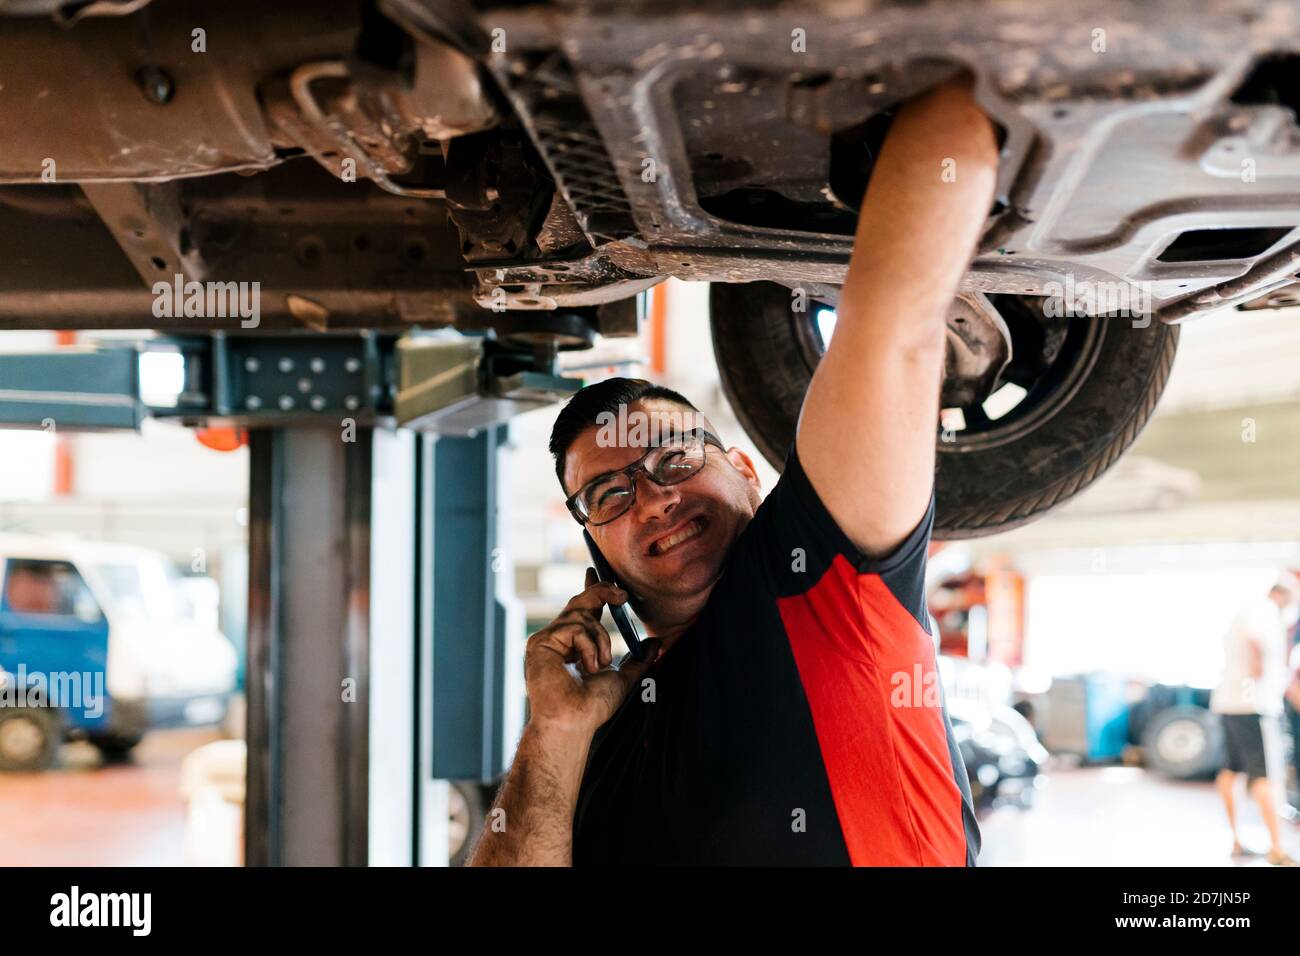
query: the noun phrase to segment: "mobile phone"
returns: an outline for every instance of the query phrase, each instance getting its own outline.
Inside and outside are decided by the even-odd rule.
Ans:
[[[609,604],[608,607],[617,627],[634,659],[638,661],[643,659],[643,645],[639,630],[635,622],[624,605]],[[583,535],[600,582],[612,583],[626,591],[616,577],[611,567],[589,533],[584,529]]]

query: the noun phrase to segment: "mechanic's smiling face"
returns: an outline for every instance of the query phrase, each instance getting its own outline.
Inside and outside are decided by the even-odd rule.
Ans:
[[[701,603],[719,577],[729,548],[751,518],[761,501],[759,481],[749,456],[735,447],[724,453],[714,445],[707,445],[704,468],[683,482],[661,487],[641,472],[636,477],[635,500],[626,512],[609,523],[587,529],[627,589],[643,598],[637,611],[648,621],[675,616],[665,602]],[[604,446],[598,442],[599,429],[594,424],[575,439],[565,457],[564,484],[570,494],[596,477],[626,467],[646,453],[649,444]],[[645,430],[650,436],[668,434],[681,425],[682,415],[689,410],[664,399],[645,399],[628,405],[628,420],[639,411],[653,424]],[[714,431],[701,414],[695,416],[699,423]]]

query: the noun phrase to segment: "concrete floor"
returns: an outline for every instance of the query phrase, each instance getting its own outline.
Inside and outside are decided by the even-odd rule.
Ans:
[[[0,816],[7,834],[0,842],[0,865],[84,865],[101,866],[184,865],[185,807],[178,792],[180,760],[193,749],[220,737],[214,730],[178,730],[152,733],[136,750],[131,763],[104,766],[89,744],[65,745],[62,768],[45,773],[0,775]],[[1218,866],[1265,865],[1261,859],[1233,860],[1227,855],[1231,840],[1221,807],[1211,784],[1167,782],[1136,767],[1055,769],[1032,810],[999,809],[981,821],[984,843],[980,866],[1033,865],[1078,866],[1097,865]],[[1243,841],[1251,847],[1267,848],[1266,834],[1253,805],[1245,807],[1243,795],[1239,811]],[[1300,826],[1283,822],[1284,837],[1292,854],[1300,857]]]
[[[1165,780],[1134,766],[1054,769],[1032,810],[1000,808],[981,821],[983,847],[978,864],[982,866],[1268,866],[1261,858],[1230,858],[1231,834],[1223,807],[1211,783],[1184,783]],[[1267,832],[1252,801],[1247,805],[1244,786],[1236,807],[1242,843],[1249,849],[1268,850]],[[1300,827],[1285,821],[1281,823],[1284,844],[1293,857],[1300,858]]]
[[[137,746],[129,763],[103,765],[97,750],[87,743],[64,744],[59,768],[45,773],[0,774],[0,816],[6,836],[0,842],[0,866],[184,866],[186,806],[179,793],[181,759],[196,748],[221,737],[218,731],[183,729],[152,732]]]

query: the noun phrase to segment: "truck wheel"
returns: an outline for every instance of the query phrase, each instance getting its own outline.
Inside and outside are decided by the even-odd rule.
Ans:
[[[1171,778],[1186,780],[1211,777],[1222,767],[1224,759],[1224,739],[1221,723],[1213,713],[1200,707],[1182,705],[1167,708],[1153,716],[1146,727],[1143,740],[1144,760],[1149,768]]]
[[[953,389],[951,377],[945,382],[945,408],[960,409],[960,424],[937,434],[935,539],[973,538],[1016,528],[1058,507],[1092,483],[1119,459],[1151,416],[1171,370],[1179,329],[1150,318],[1144,328],[1125,318],[1071,318],[1047,316],[1041,297],[990,294],[986,299],[1003,327],[1010,346],[1010,362],[982,388]],[[714,349],[724,392],[739,420],[766,459],[779,470],[784,464],[806,390],[829,337],[831,310],[810,300],[802,310],[792,308],[792,290],[775,283],[712,284],[711,317]]]
[[[451,866],[463,866],[468,858],[474,840],[482,830],[486,819],[483,798],[475,781],[452,781],[449,788],[449,861]]]
[[[128,759],[133,748],[139,744],[142,739],[143,734],[126,735],[118,734],[95,735],[90,738],[91,743],[98,749],[106,762],[120,762]]]
[[[54,766],[62,739],[62,726],[55,713],[46,708],[2,708],[0,712],[0,771],[38,771]]]

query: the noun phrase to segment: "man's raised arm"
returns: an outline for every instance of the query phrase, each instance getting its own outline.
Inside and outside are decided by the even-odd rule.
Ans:
[[[810,383],[797,430],[796,451],[814,488],[841,529],[865,554],[884,555],[900,544],[924,516],[933,484],[938,403],[945,351],[945,320],[992,204],[997,165],[997,148],[992,124],[973,101],[967,81],[953,80],[902,106],[889,130],[862,203],[853,254],[839,304],[833,338]]]

